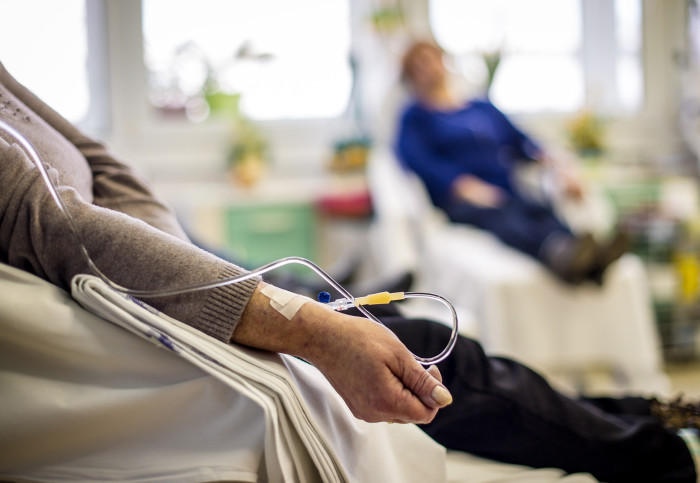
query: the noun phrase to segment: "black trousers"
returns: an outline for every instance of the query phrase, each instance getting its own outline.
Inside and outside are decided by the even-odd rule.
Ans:
[[[461,201],[454,201],[442,207],[451,222],[468,224],[492,233],[504,243],[543,262],[542,255],[542,246],[549,236],[556,233],[566,236],[573,236],[570,228],[557,218],[551,207],[528,201],[517,196],[513,196],[505,200],[503,205],[497,208],[484,208]]]
[[[451,356],[438,365],[444,382],[454,397],[453,404],[439,411],[434,421],[421,427],[428,434],[445,447],[500,461],[541,468],[556,467],[571,473],[587,472],[604,482],[673,482],[696,483],[696,474],[693,461],[685,443],[676,433],[663,427],[650,414],[649,400],[639,397],[582,399],[572,399],[556,391],[538,374],[514,360],[487,356],[476,341],[461,336]],[[415,354],[425,357],[436,355],[445,347],[450,335],[450,329],[438,323],[425,320],[406,320],[390,305],[371,309]]]

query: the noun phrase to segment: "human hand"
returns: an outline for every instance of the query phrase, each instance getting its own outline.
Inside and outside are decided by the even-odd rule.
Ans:
[[[563,153],[558,153],[555,157],[547,153],[542,153],[542,161],[545,166],[549,168],[554,176],[554,181],[558,186],[564,196],[575,201],[579,201],[583,199],[586,191],[584,182],[576,167],[576,163],[574,159]]]
[[[583,199],[585,192],[584,186],[578,176],[570,172],[561,172],[559,177],[562,187],[563,194],[567,197],[576,201],[579,201]]]
[[[435,416],[438,409],[452,403],[449,391],[442,385],[439,371],[434,367],[427,370],[417,362],[411,353],[389,329],[366,318],[351,316],[311,301],[303,304],[290,320],[270,305],[269,298],[260,292],[266,284],[261,282],[247,305],[242,318],[233,334],[232,341],[252,347],[297,356],[313,364],[328,380],[357,418],[370,422],[386,421],[408,423],[429,423]]]
[[[346,403],[355,417],[369,422],[428,423],[434,418],[438,410],[452,403],[451,393],[441,384],[442,380],[438,367],[432,366],[427,370],[417,362],[413,356],[392,332],[380,325],[367,319],[342,315],[342,320],[333,323],[333,328],[321,344],[325,349],[310,356],[309,361],[320,370]]]
[[[474,205],[486,208],[496,208],[501,206],[506,196],[505,192],[500,188],[471,175],[461,175],[453,182],[453,193],[460,199],[468,202]]]

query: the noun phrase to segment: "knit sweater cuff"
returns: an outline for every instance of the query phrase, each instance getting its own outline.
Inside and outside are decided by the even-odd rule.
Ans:
[[[226,343],[230,343],[233,332],[240,321],[246,306],[261,278],[257,277],[245,281],[226,285],[212,289],[202,308],[197,325],[204,332]],[[220,279],[241,275],[239,268],[231,266],[227,266],[220,275]]]

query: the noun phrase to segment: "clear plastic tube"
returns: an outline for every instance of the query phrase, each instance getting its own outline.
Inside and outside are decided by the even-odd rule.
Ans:
[[[434,300],[440,302],[448,308],[452,317],[452,328],[450,338],[445,348],[438,354],[432,357],[424,358],[413,354],[414,358],[420,363],[424,365],[430,365],[439,363],[446,359],[451,353],[457,341],[459,333],[458,316],[454,307],[448,300],[441,296],[436,294],[419,292],[404,292],[404,298],[425,298]]]
[[[251,279],[288,264],[298,264],[306,266],[318,275],[346,299],[349,303],[345,307],[355,306],[353,296],[330,276],[313,262],[300,257],[286,257],[240,275],[186,286],[152,290],[135,290],[124,287],[112,281],[97,267],[90,256],[76,223],[66,205],[60,196],[43,163],[31,144],[16,130],[0,118],[0,127],[22,147],[38,169],[52,197],[65,217],[89,266],[99,278],[116,291],[138,298],[165,297],[215,288]],[[438,295],[426,293],[406,292],[403,298],[427,298],[439,301],[450,309],[453,319],[452,333],[448,344],[442,352],[436,356],[425,358],[413,354],[416,360],[423,365],[437,364],[447,358],[456,344],[458,333],[458,319],[456,311],[450,302]],[[382,324],[374,315],[361,305],[356,306],[367,318],[377,323]]]

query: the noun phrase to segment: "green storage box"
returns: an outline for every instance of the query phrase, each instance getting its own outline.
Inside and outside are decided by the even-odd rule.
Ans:
[[[317,253],[316,218],[313,204],[256,204],[254,205],[240,205],[228,207],[225,214],[225,226],[226,244],[235,256],[245,261],[251,269],[284,257],[297,256],[315,261]],[[311,270],[303,266],[291,265],[278,270],[290,270],[299,274],[311,274]]]

